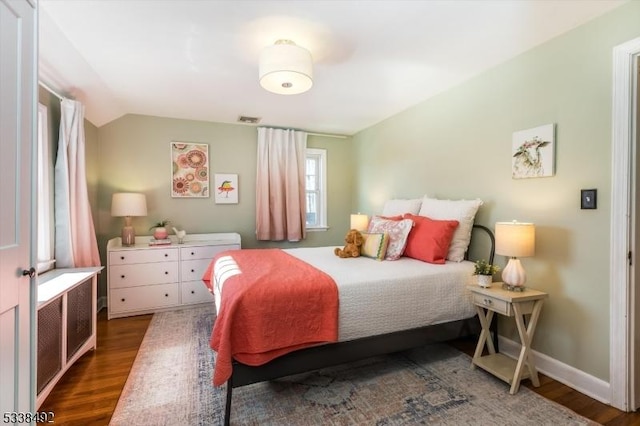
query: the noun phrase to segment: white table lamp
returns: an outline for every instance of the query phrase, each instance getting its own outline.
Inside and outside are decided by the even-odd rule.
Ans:
[[[519,258],[533,256],[535,253],[535,226],[531,223],[514,222],[497,222],[495,228],[496,250],[496,254],[509,257],[509,260],[502,273],[502,277],[503,281],[509,289],[516,290],[522,290],[526,281],[526,274]]]
[[[122,229],[121,237],[123,246],[131,246],[135,245],[135,232],[131,222],[133,216],[146,216],[147,214],[146,198],[144,194],[138,193],[115,193],[112,195],[111,216],[116,217],[125,217],[125,225]]]
[[[355,229],[361,232],[367,231],[369,222],[368,216],[364,214],[359,213],[357,214],[350,214],[350,229]]]

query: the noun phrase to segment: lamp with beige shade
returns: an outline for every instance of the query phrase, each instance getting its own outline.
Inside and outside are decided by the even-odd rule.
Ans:
[[[125,217],[125,225],[122,229],[121,237],[122,241],[122,246],[131,246],[135,245],[135,232],[132,223],[132,217],[137,216],[147,216],[147,211],[146,198],[144,194],[140,193],[114,193],[112,197],[111,212],[111,216],[116,217]]]
[[[501,255],[508,256],[509,260],[502,273],[502,278],[506,289],[517,291],[522,291],[526,282],[526,273],[519,259],[523,257],[529,257],[535,255],[535,226],[531,223],[514,222],[497,222],[495,228],[496,250],[496,254]]]

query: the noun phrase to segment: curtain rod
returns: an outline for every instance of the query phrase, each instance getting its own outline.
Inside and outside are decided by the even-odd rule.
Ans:
[[[346,139],[347,137],[346,135],[332,134],[319,133],[311,132],[307,132],[308,135],[317,136],[327,137],[331,138]]]
[[[289,130],[293,130],[302,131],[307,133],[307,135],[316,136],[327,137],[332,138],[345,139],[349,136],[345,135],[335,134],[320,133],[314,132],[307,132],[303,130],[297,129],[289,129],[277,127],[257,126],[256,129],[261,128],[259,127],[276,129]]]
[[[41,81],[38,81],[39,85],[55,96],[61,101],[64,99],[65,99],[65,97],[61,95],[45,83]]]

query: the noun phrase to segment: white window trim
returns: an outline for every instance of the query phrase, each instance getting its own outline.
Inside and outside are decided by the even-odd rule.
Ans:
[[[316,231],[325,231],[329,229],[327,221],[327,149],[310,148],[306,148],[306,156],[313,156],[319,158],[319,178],[318,180],[320,184],[320,198],[321,206],[319,214],[319,221],[318,225],[306,227],[307,231],[315,232]]]

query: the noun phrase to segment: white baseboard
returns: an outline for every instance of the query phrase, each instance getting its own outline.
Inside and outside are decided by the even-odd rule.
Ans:
[[[532,350],[533,355],[538,371],[588,396],[606,404],[611,404],[610,397],[611,393],[610,384],[602,380],[539,352]],[[517,360],[521,349],[521,344],[499,336],[499,344],[500,352]]]

